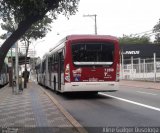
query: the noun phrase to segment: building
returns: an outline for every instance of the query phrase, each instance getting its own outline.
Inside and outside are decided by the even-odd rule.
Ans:
[[[160,81],[160,45],[156,44],[127,44],[126,45],[122,45],[120,46],[121,52],[121,79],[142,80],[145,80]]]
[[[156,53],[156,57],[159,58],[160,58],[160,45],[156,44],[138,44],[140,45],[136,44],[125,44],[120,46],[121,52],[121,54],[123,54],[124,59],[130,59],[131,57],[136,58],[146,59],[149,58],[153,58],[153,54]]]

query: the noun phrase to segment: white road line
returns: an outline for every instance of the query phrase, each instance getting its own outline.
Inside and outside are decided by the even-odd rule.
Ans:
[[[145,92],[141,91],[136,91],[136,92],[144,94],[152,95],[156,95],[158,94],[152,93]]]
[[[120,100],[126,102],[134,104],[140,106],[154,110],[159,111],[160,113],[160,108],[155,107],[148,105],[136,102],[122,98],[114,96],[108,94],[102,93],[98,93],[101,95],[109,97]]]

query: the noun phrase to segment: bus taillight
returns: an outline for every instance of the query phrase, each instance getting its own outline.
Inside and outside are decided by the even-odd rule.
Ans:
[[[66,82],[70,82],[70,66],[71,65],[67,64],[65,70],[65,80]]]
[[[116,81],[119,81],[120,77],[120,66],[121,65],[117,64],[116,75]]]

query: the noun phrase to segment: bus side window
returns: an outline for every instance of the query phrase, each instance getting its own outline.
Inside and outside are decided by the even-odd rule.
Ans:
[[[54,57],[55,61],[54,65],[55,71],[58,71],[58,53],[55,53],[55,59]]]
[[[48,59],[48,69],[50,73],[52,70],[52,65],[53,57],[51,55]]]
[[[44,73],[46,68],[45,64],[46,66],[46,61],[43,61],[42,66],[42,73]]]
[[[65,47],[62,52],[63,59],[64,61],[65,55]]]
[[[54,57],[54,53],[52,56],[52,64],[51,69],[52,67],[52,72],[54,72],[54,61],[55,63]]]
[[[64,72],[64,60],[65,50],[63,49],[61,56],[61,71]]]

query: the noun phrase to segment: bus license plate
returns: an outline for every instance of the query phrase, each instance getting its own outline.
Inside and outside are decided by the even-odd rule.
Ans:
[[[96,78],[89,78],[89,82],[97,82],[99,80]]]

